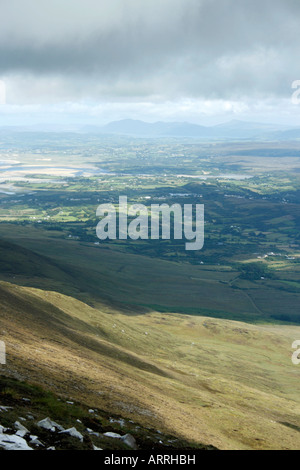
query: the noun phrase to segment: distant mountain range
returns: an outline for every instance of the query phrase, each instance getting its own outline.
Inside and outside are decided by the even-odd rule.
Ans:
[[[91,125],[84,126],[80,125],[65,126],[50,124],[42,124],[33,126],[21,127],[1,127],[0,132],[59,132],[105,134],[121,135],[137,137],[145,137],[158,138],[163,137],[198,138],[206,140],[245,140],[249,139],[260,140],[296,140],[300,139],[300,128],[292,128],[291,127],[265,123],[259,123],[235,120],[221,124],[212,126],[207,126],[199,125],[187,122],[158,122],[150,123],[139,120],[127,119],[115,121],[103,126]]]
[[[113,134],[149,137],[189,137],[207,139],[256,139],[287,140],[300,138],[300,129],[264,123],[257,123],[235,120],[215,126],[203,126],[186,122],[162,122],[148,123],[138,120],[124,119],[126,120],[115,121],[108,124],[97,130],[103,133]]]

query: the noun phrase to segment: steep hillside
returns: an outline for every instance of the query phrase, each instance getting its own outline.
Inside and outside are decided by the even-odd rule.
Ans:
[[[41,385],[66,398],[97,408],[181,439],[214,446],[223,449],[294,449],[299,447],[299,383],[300,369],[291,362],[291,343],[300,336],[300,327],[256,326],[230,321],[151,312],[145,315],[126,315],[104,304],[95,309],[73,298],[56,293],[0,282],[0,339],[7,343],[7,366],[0,366],[2,374]]]
[[[131,420],[127,420],[98,409],[92,409],[83,404],[69,400],[65,400],[53,393],[38,386],[0,375],[0,450],[131,450],[166,451],[182,449],[187,450],[214,450],[213,446],[204,446],[177,438],[171,435],[167,435],[156,429],[151,429],[138,425]]]

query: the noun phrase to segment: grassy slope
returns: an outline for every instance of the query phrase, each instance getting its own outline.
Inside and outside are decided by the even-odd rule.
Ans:
[[[8,430],[4,433],[15,434],[16,427],[15,423],[21,419],[22,423],[29,431],[25,438],[31,448],[41,450],[54,446],[56,450],[93,450],[94,446],[104,450],[133,450],[120,439],[108,437],[104,433],[116,433],[122,436],[129,433],[133,436],[136,441],[137,449],[165,451],[184,449],[185,450],[214,450],[213,446],[205,446],[175,438],[170,435],[166,435],[159,431],[139,426],[131,420],[125,420],[98,409],[91,410],[88,406],[77,402],[66,400],[42,387],[8,377],[0,375],[0,403],[7,409],[0,411],[0,423]],[[49,416],[65,429],[75,428],[83,435],[83,441],[71,436],[57,432],[50,432],[41,428],[37,423]],[[31,442],[30,435],[38,436],[42,446]]]
[[[239,273],[216,266],[194,266],[155,259],[139,255],[134,255],[103,247],[55,238],[55,234],[29,227],[14,227],[7,225],[0,225],[0,232],[14,241],[9,251],[4,240],[0,241],[1,278],[23,285],[58,291],[94,305],[104,298],[109,302],[136,305],[138,309],[153,308],[162,311],[172,311],[254,322],[275,320],[271,316],[286,314],[292,318],[297,314],[300,297],[299,292],[285,292],[279,289],[277,285],[267,280],[254,282],[233,282]],[[14,273],[10,272],[14,265]],[[116,288],[118,293],[116,300]]]
[[[94,309],[79,301],[61,294],[0,282],[0,336],[7,343],[8,364],[2,367],[3,373],[38,383],[69,398],[134,420],[142,425],[154,427],[172,435],[221,448],[243,449],[248,448],[278,449],[299,448],[299,383],[300,369],[291,364],[291,343],[300,337],[300,327],[276,326],[255,326],[231,321],[152,312],[145,315],[126,316],[105,304]]]

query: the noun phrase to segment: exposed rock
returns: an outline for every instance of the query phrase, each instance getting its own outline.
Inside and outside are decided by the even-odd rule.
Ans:
[[[118,419],[120,420],[116,419],[110,418],[110,423],[114,424],[118,424],[122,427],[124,427],[125,423],[125,420],[123,419]]]
[[[91,429],[87,428],[86,430],[88,433],[97,437],[100,437],[100,433],[96,432]]]
[[[107,432],[103,434],[106,437],[121,439],[122,437],[121,435],[116,433],[111,432]]]
[[[60,434],[68,434],[73,437],[78,438],[82,443],[83,441],[83,435],[74,427],[73,427],[66,430],[60,432]]]
[[[6,450],[33,450],[32,448],[28,446],[26,440],[19,436],[15,435],[10,435],[2,433],[0,433],[0,448],[2,448]]]
[[[30,437],[31,441],[30,439],[30,444],[34,445],[38,447],[44,447],[44,445],[40,440],[39,442],[38,436],[33,436],[31,435]]]
[[[14,424],[16,431],[17,429],[16,435],[23,437],[27,434],[29,434],[29,430],[18,421],[17,420]]]
[[[64,428],[58,424],[47,417],[47,418],[38,422],[38,426],[49,431],[54,432],[57,430],[62,432],[63,430],[64,432]]]
[[[7,406],[0,406],[0,412],[6,412],[12,409],[13,409],[13,407]]]
[[[130,434],[126,434],[121,438],[122,440],[126,445],[134,450],[138,450],[138,447],[135,438]]]

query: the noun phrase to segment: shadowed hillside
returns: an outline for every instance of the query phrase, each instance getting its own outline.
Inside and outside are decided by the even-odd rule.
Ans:
[[[288,291],[286,284],[270,279],[256,281],[249,279],[242,279],[241,273],[233,269],[214,266],[194,266],[183,263],[177,263],[119,251],[104,245],[100,247],[85,243],[53,238],[47,232],[28,228],[25,233],[23,227],[15,227],[13,243],[0,239],[0,279],[22,285],[60,292],[78,299],[92,306],[102,305],[104,300],[109,305],[116,305],[126,313],[136,314],[154,310],[162,312],[176,312],[191,315],[198,315],[244,321],[253,323],[289,321],[299,322],[298,308],[300,296],[298,291]],[[0,232],[11,228],[1,225]]]

